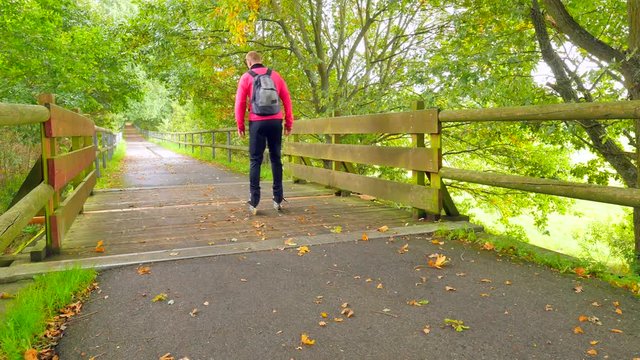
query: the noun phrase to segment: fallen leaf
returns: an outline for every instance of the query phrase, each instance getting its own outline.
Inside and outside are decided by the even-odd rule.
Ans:
[[[552,306],[553,305],[547,304],[545,306],[545,311],[552,311],[554,310]]]
[[[616,313],[620,315],[622,315],[622,310],[620,308],[616,308],[615,310],[615,314]]]
[[[580,277],[584,277],[585,273],[586,275],[586,270],[582,267],[578,267],[574,269],[574,273]]]
[[[487,250],[489,250],[490,251],[495,249],[495,246],[492,244],[488,242],[485,242],[482,247],[482,249]]]
[[[249,281],[245,278],[241,278],[240,281],[242,282],[246,282]]]
[[[575,334],[582,334],[584,333],[583,329],[579,326],[577,326],[573,328],[574,335]]]
[[[150,274],[151,270],[150,267],[146,266],[141,266],[137,268],[137,272],[139,275],[143,275]]]
[[[297,247],[298,252],[298,256],[303,256],[305,254],[310,252],[309,248],[306,246],[302,246],[298,248]]]
[[[175,358],[169,353],[167,353],[163,355],[158,359],[161,360],[175,360]]]
[[[179,252],[172,252],[168,254],[171,256],[175,256],[179,255]]]
[[[488,297],[491,295],[487,293],[481,293],[480,296],[483,297]]]
[[[596,307],[600,307],[602,306],[601,304],[597,302],[593,302],[592,304],[591,302],[591,305]]]
[[[199,311],[197,308],[195,308],[188,314],[192,317],[196,317]]]
[[[422,332],[426,335],[428,335],[430,332],[430,327],[429,325],[425,325],[423,329],[422,328]]]
[[[15,298],[15,295],[10,294],[5,292],[0,292],[0,299],[10,299]]]
[[[428,266],[435,268],[440,269],[448,263],[448,258],[444,255],[436,254],[432,254],[435,255],[435,260],[432,259],[428,260]]]
[[[176,302],[172,299],[168,301],[167,302],[168,305],[172,305]]]
[[[449,286],[445,286],[445,290],[448,291],[456,291],[456,288]]]
[[[613,304],[615,307],[619,307],[620,305],[621,304],[617,301],[614,301]]]
[[[595,316],[592,316],[588,318],[588,321],[597,325],[602,325],[602,324],[599,319],[599,318]]]
[[[444,242],[437,239],[435,239],[431,241],[432,244],[437,245],[444,245]]]
[[[371,282],[374,281],[370,278],[368,278],[364,281],[367,282]]]
[[[307,334],[303,333],[301,335],[301,341],[300,339],[301,344],[308,345],[310,346],[315,344],[315,340],[311,339]]]
[[[573,289],[575,293],[579,293],[583,292],[583,287],[580,285],[575,285]]]
[[[345,315],[348,318],[350,318],[354,316],[354,311],[352,309],[348,308],[344,308],[341,312],[341,315]]]
[[[340,226],[334,226],[330,231],[333,233],[341,233],[342,231],[342,227]]]
[[[596,349],[590,349],[586,351],[587,355],[594,356],[596,356],[598,353]]]
[[[457,332],[461,332],[470,328],[469,326],[464,326],[464,321],[460,320],[450,319],[445,319],[444,322],[447,325],[449,325],[453,327]]]
[[[383,289],[383,285],[384,284],[380,283],[375,287],[378,289]]]
[[[363,241],[368,241],[369,239],[369,238],[366,233],[363,233],[361,239]]]
[[[104,244],[103,240],[99,240],[95,248],[95,252],[102,253],[105,251]]]
[[[407,302],[408,305],[420,307],[421,306],[429,304],[429,301],[425,299],[419,300],[412,299]]]
[[[38,360],[38,354],[37,350],[33,349],[29,349],[25,351],[24,356],[24,360]]]
[[[345,320],[342,318],[334,318],[334,322],[342,322]]]
[[[161,293],[157,295],[152,299],[152,302],[156,302],[165,301],[167,298],[167,294],[165,293]]]
[[[405,245],[398,249],[397,251],[399,254],[403,254],[409,251],[408,248],[409,250],[409,244],[405,244]]]
[[[503,283],[506,285],[512,285],[512,282],[508,280],[507,280]]]
[[[323,327],[327,325],[328,324],[324,321],[320,321],[318,324],[318,325]]]
[[[284,241],[285,246],[286,245],[291,246],[295,246],[298,244],[294,242],[293,238],[290,238]]]
[[[328,314],[325,312],[321,312],[321,314],[320,314],[322,318],[328,318]]]
[[[205,306],[209,306],[209,303],[210,302],[206,301],[202,304]]]
[[[385,225],[380,227],[376,230],[380,232],[385,232],[389,230],[389,227]]]
[[[588,317],[584,315],[580,315],[578,318],[579,321],[582,322],[588,321]]]
[[[594,341],[590,341],[590,345],[594,346],[598,344],[600,342],[596,340],[592,340]]]
[[[346,302],[342,304],[341,303],[341,308],[343,308],[343,309],[348,307],[350,305]]]
[[[624,332],[623,331],[618,329],[613,328],[615,329],[610,329],[611,332],[614,333],[620,334]]]
[[[461,277],[466,276],[466,273],[462,272],[460,273],[456,273],[456,277],[457,276]]]
[[[480,280],[480,282],[485,283],[491,283],[492,281],[492,280],[484,278]]]

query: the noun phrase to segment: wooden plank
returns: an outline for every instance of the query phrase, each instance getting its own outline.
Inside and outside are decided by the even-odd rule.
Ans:
[[[427,171],[433,172],[438,170],[437,166],[438,162],[436,153],[431,148],[407,148],[341,144],[305,143],[299,143],[289,142],[283,150],[284,155],[288,155],[355,163],[374,165],[390,166],[412,170]]]
[[[427,187],[422,186],[379,179],[360,175],[334,171],[325,169],[290,163],[287,166],[294,177],[303,179],[337,188],[365,194],[411,206],[418,208],[424,209],[428,212],[436,214],[440,214],[441,206],[441,199],[438,191]]]
[[[54,213],[51,217],[53,244],[57,244],[58,247],[61,246],[64,236],[71,226],[73,222],[82,209],[86,200],[95,186],[97,178],[95,170],[89,174],[67,198]]]
[[[54,104],[48,104],[51,113],[50,120],[45,123],[45,133],[47,137],[85,136],[92,136],[95,131],[95,125],[93,121],[84,116],[69,110],[65,109]]]
[[[76,176],[82,172],[86,168],[92,164],[95,158],[95,147],[91,145],[81,149],[47,159],[48,167],[48,178],[49,182],[57,192]]]
[[[588,184],[576,183],[562,181],[492,173],[457,169],[443,167],[440,172],[441,177],[453,180],[468,182],[525,191],[566,197],[613,204],[634,207],[640,207],[640,189],[612,187]]]
[[[437,132],[438,109],[428,109],[415,111],[366,115],[300,120],[295,122],[292,132],[294,134],[359,134],[382,133],[428,133]]]
[[[441,122],[495,121],[531,121],[564,120],[609,119],[631,119],[640,118],[640,100],[635,100],[631,101],[625,101],[602,103],[572,103],[510,107],[482,109],[450,110],[445,110],[440,112],[439,117]]]
[[[39,105],[10,104],[6,103],[0,103],[0,126],[9,126],[36,123],[41,123],[47,121],[49,118],[49,109],[43,106]]]
[[[0,216],[0,253],[3,253],[4,249],[20,234],[22,230],[29,222],[45,205],[52,196],[54,192],[53,188],[46,184],[42,183],[19,201],[16,205],[8,209],[5,213]]]

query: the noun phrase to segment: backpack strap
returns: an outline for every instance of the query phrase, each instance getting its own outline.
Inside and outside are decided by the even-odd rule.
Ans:
[[[249,70],[248,73],[254,78],[257,76],[259,75],[252,70]]]
[[[271,76],[272,70],[269,68],[267,68],[266,76],[267,74],[267,76]]]

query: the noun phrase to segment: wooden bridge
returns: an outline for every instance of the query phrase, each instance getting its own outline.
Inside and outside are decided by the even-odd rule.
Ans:
[[[263,202],[257,216],[249,217],[244,206],[249,191],[246,176],[233,174],[220,168],[173,153],[145,140],[131,127],[124,129],[127,148],[124,176],[125,188],[92,192],[100,165],[97,161],[113,147],[113,140],[101,141],[107,131],[96,127],[88,117],[57,107],[52,96],[46,95],[40,98],[41,105],[0,104],[0,125],[42,123],[42,159],[39,178],[37,173],[26,180],[21,200],[0,217],[0,251],[4,251],[26,224],[39,214],[45,217],[46,239],[17,253],[3,256],[4,265],[42,259],[38,254],[48,254],[45,262],[60,261],[67,263],[89,258],[98,266],[101,257],[124,263],[141,262],[141,254],[157,254],[146,258],[152,262],[159,257],[204,256],[214,249],[233,251],[291,246],[300,239],[323,241],[353,241],[379,233],[378,228],[385,227],[392,230],[384,236],[423,232],[445,226],[472,226],[464,221],[434,224],[433,220],[462,220],[446,189],[443,178],[637,207],[640,203],[640,190],[571,183],[442,167],[442,123],[485,121],[533,121],[636,118],[640,112],[640,102],[633,101],[603,104],[567,104],[494,109],[447,111],[423,109],[419,103],[409,112],[303,120],[295,122],[293,141],[286,143],[284,152],[291,160],[287,167],[295,181],[285,184],[286,210],[279,214]],[[245,150],[230,141],[230,129],[170,134],[148,133],[144,135],[178,143],[182,146],[238,151]],[[403,134],[412,141],[409,148],[341,144],[344,134]],[[413,173],[411,183],[389,181],[356,173],[353,163],[406,169]],[[269,182],[263,184],[263,198],[269,199]],[[402,204],[414,210],[386,205],[385,201]],[[227,143],[216,137],[226,133]],[[319,143],[318,138],[328,139],[330,143]],[[194,141],[194,134],[199,134],[199,142]]]

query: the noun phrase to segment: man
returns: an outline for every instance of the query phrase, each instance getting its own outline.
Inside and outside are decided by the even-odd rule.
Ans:
[[[277,72],[263,66],[261,55],[253,50],[246,54],[245,61],[249,71],[242,75],[239,81],[235,101],[235,115],[239,137],[245,137],[245,114],[248,104],[249,116],[250,186],[250,198],[248,202],[250,214],[256,215],[258,205],[260,201],[260,172],[265,146],[268,146],[273,180],[273,206],[278,212],[282,209],[281,204],[283,199],[281,148],[283,127],[282,123],[284,118],[284,133],[288,136],[291,131],[293,123],[292,105],[289,92],[285,82]],[[246,99],[250,99],[249,104]]]

